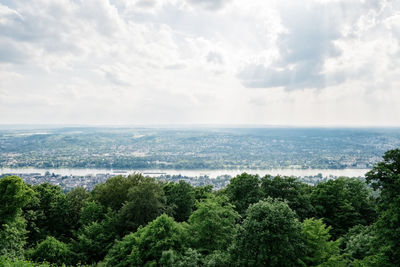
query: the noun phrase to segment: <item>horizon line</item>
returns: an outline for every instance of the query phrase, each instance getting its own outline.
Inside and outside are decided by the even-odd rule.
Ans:
[[[51,123],[17,123],[13,124],[5,123],[0,123],[0,128],[19,128],[23,129],[23,127],[36,128],[44,127],[47,128],[350,128],[400,128],[400,125],[351,125],[329,124],[308,124],[260,124],[233,124],[225,123],[227,124],[213,123],[202,123],[188,124],[182,123],[170,124],[166,123],[154,124],[110,124],[92,123],[94,124],[86,123],[81,123],[75,124],[69,123],[65,124]]]

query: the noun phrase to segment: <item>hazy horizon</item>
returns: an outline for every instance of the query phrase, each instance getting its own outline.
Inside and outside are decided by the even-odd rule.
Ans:
[[[234,128],[232,129],[249,128],[259,129],[266,128],[286,128],[301,129],[301,128],[330,129],[396,129],[400,128],[400,126],[381,126],[369,125],[361,126],[339,125],[278,125],[256,124],[0,124],[0,130],[12,129],[11,130],[21,129],[21,130],[25,129],[64,128],[129,128],[161,128],[159,129],[168,128],[180,128],[184,129],[197,128],[208,128],[212,129],[225,128]]]

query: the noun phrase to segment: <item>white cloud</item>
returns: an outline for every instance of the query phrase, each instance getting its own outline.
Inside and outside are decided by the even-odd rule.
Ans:
[[[236,0],[217,1],[191,0],[141,0],[129,1],[89,0],[85,1],[65,0],[0,1],[0,115],[0,123],[100,123],[104,124],[123,123],[229,123],[293,124],[310,125],[400,125],[398,104],[399,66],[400,6],[393,1],[322,1],[310,0],[291,2],[256,0],[252,1]]]
[[[189,4],[196,5],[194,6],[199,6],[206,9],[211,10],[218,10],[222,8],[230,2],[232,1],[230,0],[187,0]]]

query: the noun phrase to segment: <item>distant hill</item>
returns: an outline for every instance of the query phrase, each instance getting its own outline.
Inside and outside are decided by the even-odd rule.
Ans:
[[[14,168],[26,167],[47,168],[99,168],[134,169],[234,169],[238,168],[257,169],[282,168],[313,168],[318,169],[369,168],[380,160],[384,152],[400,146],[400,129],[396,128],[206,128],[148,128],[86,127],[62,127],[58,128],[30,127],[25,129],[3,127],[0,131],[0,166]]]

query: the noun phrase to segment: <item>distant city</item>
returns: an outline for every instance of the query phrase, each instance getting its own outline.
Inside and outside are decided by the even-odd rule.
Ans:
[[[48,183],[60,186],[65,191],[69,191],[77,187],[82,187],[88,190],[92,190],[96,184],[103,183],[109,178],[118,175],[127,176],[129,173],[114,174],[116,173],[103,173],[83,175],[64,175],[52,173],[46,171],[44,174],[40,173],[22,173],[14,172],[16,173],[9,172],[0,174],[0,177],[15,175],[21,177],[27,184],[36,185],[44,183]],[[182,180],[194,186],[200,186],[211,185],[215,191],[226,187],[232,177],[231,175],[220,175],[214,178],[206,175],[194,176],[162,174],[158,173],[141,173],[145,176],[149,176],[165,182],[177,182]],[[329,180],[338,178],[338,176],[332,175],[323,175],[320,173],[316,175],[302,176],[295,176],[301,181],[310,185],[314,185]],[[362,176],[358,176],[358,178],[363,178]]]
[[[292,170],[277,174],[295,176],[307,183],[313,184],[340,176],[362,177],[376,163],[380,161],[384,152],[400,146],[400,128],[356,128],[352,129],[340,128],[178,128],[174,129],[142,128],[110,128],[72,127],[50,129],[46,128],[14,129],[0,129],[0,175],[15,174],[21,177],[29,184],[39,184],[45,182],[60,185],[65,191],[80,186],[91,190],[95,184],[103,182],[110,177],[117,175],[126,175],[136,169],[144,175],[168,181],[184,180],[195,186],[212,185],[217,189],[225,187],[231,177],[239,173],[239,170],[250,170],[261,175],[269,173],[273,174],[275,169]],[[352,173],[336,173],[332,171],[349,170],[357,170]],[[71,169],[76,171],[63,173],[62,169]],[[89,169],[86,173],[78,170]],[[331,171],[322,175],[323,170]]]
[[[143,170],[149,169],[206,170],[227,169],[343,169],[350,168],[369,169],[380,160],[385,151],[400,147],[400,128],[357,128],[353,129],[327,128],[183,128],[171,129],[141,128],[92,128],[74,127],[76,128],[36,129],[0,129],[0,168],[37,168],[41,169],[64,168],[138,169]]]

